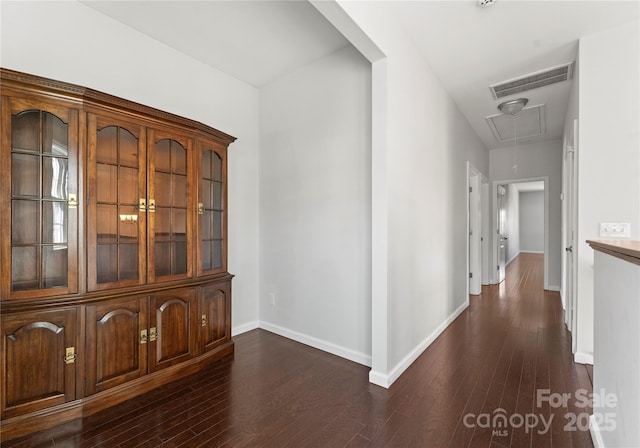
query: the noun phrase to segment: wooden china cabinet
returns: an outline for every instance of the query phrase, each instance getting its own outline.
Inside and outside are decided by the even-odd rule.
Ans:
[[[85,88],[0,68],[1,107],[0,190],[0,318],[2,341],[0,369],[0,439],[5,440],[93,413],[191,373],[234,351],[231,336],[231,276],[227,270],[227,148],[236,139],[207,125]]]

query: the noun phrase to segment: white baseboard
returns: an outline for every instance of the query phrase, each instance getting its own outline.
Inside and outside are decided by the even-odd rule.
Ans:
[[[258,321],[253,321],[240,325],[236,326],[232,328],[232,336],[236,336],[243,333],[259,328],[259,324]]]
[[[371,370],[369,373],[369,382],[385,388],[389,387],[387,375],[381,373],[377,371]]]
[[[595,448],[605,448],[600,429],[598,425],[596,417],[594,415],[590,415],[589,420],[589,428],[592,440]]]
[[[521,254],[544,254],[544,251],[535,251],[519,250],[514,256],[505,263],[505,266],[509,265],[511,262]]]
[[[520,253],[521,252],[518,252],[505,263],[505,266],[507,266],[514,260],[515,260]]]
[[[260,321],[258,327],[287,338],[301,343],[327,352],[369,367],[371,366],[371,356],[366,354],[355,351],[332,343],[318,338],[301,333],[264,321]]]
[[[594,362],[592,353],[578,352],[577,351],[574,355],[574,362],[582,364],[589,364],[593,365]]]
[[[548,285],[545,289],[549,291],[561,292],[559,291],[562,289],[558,286],[554,285]]]
[[[457,309],[429,335],[421,342],[409,353],[387,374],[371,371],[369,377],[370,382],[385,388],[389,388],[401,375],[434,341],[469,305],[467,300]]]

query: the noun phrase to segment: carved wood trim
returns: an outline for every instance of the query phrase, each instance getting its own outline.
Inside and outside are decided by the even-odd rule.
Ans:
[[[182,280],[178,281],[149,284],[133,287],[125,287],[80,294],[71,295],[67,294],[31,300],[23,299],[13,299],[3,298],[0,302],[0,314],[5,314],[29,311],[33,311],[100,302],[116,298],[135,296],[149,295],[174,290],[180,287],[194,287],[231,280],[235,275],[224,272],[223,274]]]

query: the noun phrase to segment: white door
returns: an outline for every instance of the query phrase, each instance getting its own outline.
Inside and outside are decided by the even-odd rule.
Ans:
[[[497,230],[498,254],[497,267],[498,275],[497,282],[499,283],[503,281],[505,277],[506,251],[506,243],[507,239],[506,232],[506,188],[502,185],[498,185],[497,190]]]
[[[477,295],[481,294],[481,279],[482,275],[481,260],[481,199],[480,191],[481,185],[481,178],[479,173],[469,178],[469,272],[469,293],[473,295]]]
[[[566,203],[566,221],[565,230],[566,234],[565,261],[566,272],[565,281],[566,307],[565,322],[569,330],[572,334],[572,352],[575,353],[577,337],[576,332],[577,323],[576,314],[577,307],[575,293],[576,278],[575,251],[576,246],[575,241],[576,236],[577,210],[576,191],[577,191],[575,171],[576,167],[577,141],[578,123],[577,118],[574,122],[573,133],[572,137],[569,141],[565,156],[567,181],[566,184],[567,192]]]

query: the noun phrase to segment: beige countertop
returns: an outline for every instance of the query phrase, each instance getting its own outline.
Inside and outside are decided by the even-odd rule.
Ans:
[[[640,265],[640,241],[636,240],[587,240],[587,242],[593,249],[627,261],[636,264]]]

